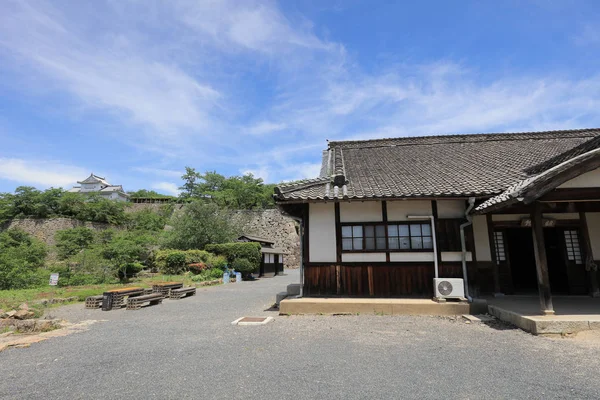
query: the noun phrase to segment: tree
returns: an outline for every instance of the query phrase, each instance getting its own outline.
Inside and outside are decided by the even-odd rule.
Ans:
[[[164,198],[173,197],[171,196],[165,195],[152,190],[141,189],[136,191],[128,192],[131,198]]]
[[[178,189],[181,190],[180,198],[190,198],[198,196],[197,191],[197,186],[198,186],[197,182],[200,178],[200,174],[196,172],[197,171],[193,168],[185,166],[186,172],[181,178],[185,183]]]
[[[24,231],[16,229],[10,229],[0,233],[0,290],[23,288],[39,285],[41,283],[40,276],[36,270],[43,266],[44,261],[47,254],[46,246],[38,240],[33,238]]]
[[[127,225],[129,230],[154,231],[159,231],[163,229],[166,223],[167,217],[166,219],[165,213],[158,213],[153,211],[149,209],[142,209],[142,210],[128,214],[129,219]]]
[[[162,247],[185,250],[192,249],[203,249],[206,244],[213,243],[223,243],[234,239],[239,232],[239,228],[233,224],[227,211],[223,210],[213,203],[209,203],[202,201],[193,201],[172,218],[170,224],[172,227],[171,231],[166,231],[163,237]]]
[[[147,244],[151,239],[144,235],[140,235],[128,232],[124,232],[115,235],[111,241],[102,249],[102,256],[111,263],[115,272],[121,280],[125,280],[130,276],[140,271],[143,267],[143,263],[148,256],[149,251]]]
[[[59,258],[63,260],[75,255],[81,251],[90,247],[94,241],[94,232],[92,229],[84,227],[75,228],[58,231],[55,236],[57,251]]]

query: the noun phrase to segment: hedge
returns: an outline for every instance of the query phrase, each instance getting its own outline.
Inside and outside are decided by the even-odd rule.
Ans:
[[[206,246],[205,250],[218,255],[222,255],[226,257],[229,264],[233,266],[236,259],[246,259],[250,264],[251,268],[248,272],[257,270],[260,266],[262,256],[261,253],[261,246],[259,243],[251,242],[241,242],[237,243],[211,244]],[[246,264],[243,261],[242,264]]]
[[[168,250],[159,250],[156,254],[154,261],[155,267],[159,269],[162,272],[169,272],[174,273],[172,268],[169,268],[169,264],[168,260],[171,260],[171,267],[173,266],[173,261],[177,261],[176,263],[178,266],[174,269],[188,269],[194,273],[199,273],[201,269],[212,268],[224,269],[227,264],[227,259],[223,256],[216,255],[203,250],[186,250],[188,251],[167,249]],[[199,264],[205,264],[207,268],[200,268],[190,267],[190,265],[196,265]],[[181,264],[182,256],[185,261],[183,265]]]

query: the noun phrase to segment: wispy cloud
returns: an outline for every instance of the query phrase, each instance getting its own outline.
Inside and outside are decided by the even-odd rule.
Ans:
[[[286,128],[286,124],[282,123],[276,123],[268,121],[263,121],[249,127],[247,132],[253,135],[262,135],[280,131],[284,130]]]
[[[177,185],[171,182],[154,182],[156,183],[152,183],[151,188],[154,189],[164,192],[171,195],[178,195],[180,191],[179,192],[178,185]]]
[[[40,188],[55,187],[62,187],[67,189],[77,181],[85,178],[90,173],[82,168],[50,161],[28,160],[12,158],[0,158],[0,179],[8,180],[22,184],[33,185]]]

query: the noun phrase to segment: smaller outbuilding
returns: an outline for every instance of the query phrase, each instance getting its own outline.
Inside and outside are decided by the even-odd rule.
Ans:
[[[252,235],[243,234],[238,238],[237,242],[255,242],[261,245],[262,258],[258,276],[267,277],[274,277],[272,276],[283,274],[284,268],[283,262],[284,250],[280,248],[274,247],[275,242],[271,240]]]

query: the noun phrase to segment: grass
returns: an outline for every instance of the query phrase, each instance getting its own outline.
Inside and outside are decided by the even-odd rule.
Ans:
[[[78,301],[85,301],[86,297],[101,294],[107,290],[132,286],[146,287],[151,287],[153,283],[168,281],[183,281],[185,286],[193,283],[188,275],[167,275],[157,274],[150,276],[146,276],[131,279],[128,283],[124,283],[92,285],[58,287],[52,286],[46,286],[38,288],[10,290],[0,290],[0,308],[6,311],[17,308],[21,303],[28,303],[30,309],[36,313],[36,317],[43,312],[43,306],[34,302],[44,299],[74,297],[78,297]],[[62,304],[50,305],[57,306]]]

